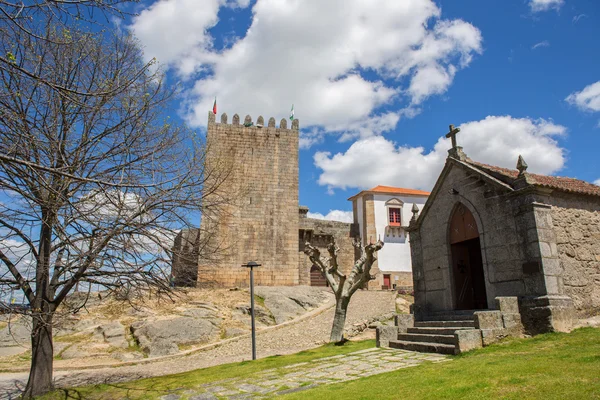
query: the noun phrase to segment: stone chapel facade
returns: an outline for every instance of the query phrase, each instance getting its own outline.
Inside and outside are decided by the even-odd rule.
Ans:
[[[234,115],[230,125],[226,114],[221,115],[220,123],[215,122],[215,114],[208,112],[206,170],[207,179],[222,179],[217,191],[205,194],[200,228],[183,230],[176,238],[173,249],[172,278],[175,286],[228,287],[243,287],[249,284],[249,270],[240,266],[250,261],[257,261],[262,265],[254,270],[255,284],[268,286],[325,285],[303,253],[304,242],[309,241],[324,251],[328,243],[335,239],[344,257],[340,262],[352,267],[354,260],[352,241],[357,232],[353,224],[307,218],[308,208],[298,206],[298,175],[299,120],[293,120],[288,130],[286,118],[276,127],[274,118],[270,118],[266,126],[262,115],[254,123],[249,115],[241,124],[238,114]]]
[[[496,308],[499,299],[510,297],[517,299],[522,326],[530,333],[569,330],[577,316],[587,316],[600,313],[600,187],[577,179],[533,174],[526,171],[528,165],[519,157],[518,170],[506,169],[476,162],[468,158],[453,138],[453,145],[442,171],[422,211],[414,215],[409,228],[415,296],[414,320],[425,320],[436,313],[457,310],[483,310]]]

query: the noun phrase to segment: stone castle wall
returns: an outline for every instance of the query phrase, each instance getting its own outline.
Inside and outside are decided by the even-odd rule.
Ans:
[[[583,317],[600,313],[600,202],[596,199],[586,199],[585,196],[571,197],[564,196],[553,201],[552,218],[562,275],[562,284],[564,288],[564,293],[572,298],[577,312]]]
[[[198,266],[199,234],[199,229],[184,229],[176,236],[173,249],[172,270],[172,284],[179,287],[192,287],[196,286],[198,277]]]
[[[202,212],[201,231],[210,235],[210,251],[200,252],[198,271],[198,286],[222,286],[227,287],[246,286],[250,280],[248,270],[240,266],[250,261],[256,261],[262,264],[255,272],[255,285],[299,285],[298,255],[298,120],[293,121],[291,129],[287,129],[287,122],[284,118],[277,128],[272,117],[266,125],[260,116],[254,124],[248,115],[242,125],[235,114],[231,125],[227,123],[227,117],[224,113],[220,123],[216,123],[213,113],[209,113],[207,133],[207,169],[214,176],[209,179],[224,179],[218,191],[207,195]],[[203,253],[212,255],[210,259],[203,257]]]
[[[322,255],[327,256],[327,246],[333,238],[339,248],[338,255],[338,265],[340,265],[341,272],[347,275],[351,272],[353,266],[357,255],[352,244],[355,237],[358,236],[358,225],[349,223],[308,218],[300,216],[299,224],[299,285],[311,285],[310,278],[310,272],[312,265],[309,258],[303,253],[305,244],[307,241],[320,250]]]

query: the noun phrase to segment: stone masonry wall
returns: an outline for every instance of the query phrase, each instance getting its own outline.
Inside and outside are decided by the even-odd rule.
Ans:
[[[226,179],[217,192],[209,194],[205,200],[206,205],[202,212],[201,231],[209,232],[213,257],[209,260],[200,257],[198,271],[198,286],[245,287],[249,281],[248,270],[240,266],[251,260],[263,264],[255,270],[255,285],[295,285],[299,284],[298,256],[298,120],[293,121],[292,129],[287,129],[287,122],[284,118],[277,128],[272,117],[266,125],[260,116],[253,126],[244,126],[253,123],[249,115],[241,125],[237,114],[233,118],[232,124],[228,124],[225,113],[221,118],[221,123],[216,123],[213,114],[209,113],[207,136],[208,153],[207,164],[209,170],[218,169],[217,166],[227,169]]]
[[[182,287],[180,286],[191,287],[196,286],[198,269],[198,249],[199,229],[184,229],[175,238],[173,249],[172,272],[172,281],[175,286]]]
[[[307,256],[303,253],[305,241],[308,241],[314,246],[318,247],[322,255],[327,255],[327,246],[333,237],[339,249],[338,256],[338,262],[344,274],[349,274],[355,261],[356,257],[355,250],[352,244],[355,236],[358,236],[358,226],[354,224],[341,222],[300,217],[299,224],[300,233],[298,253],[299,261],[299,285],[310,285],[310,271],[312,264]]]
[[[600,313],[600,205],[581,197],[572,199],[564,198],[555,199],[552,209],[552,217],[562,272],[562,283],[564,287],[564,293],[572,298],[577,312],[583,317]]]

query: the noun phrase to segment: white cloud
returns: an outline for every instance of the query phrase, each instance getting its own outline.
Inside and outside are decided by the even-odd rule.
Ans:
[[[587,111],[600,111],[600,80],[594,83],[587,86],[581,91],[570,94],[565,100],[571,104],[575,105],[582,110]]]
[[[580,14],[575,16],[574,16],[572,20],[573,23],[575,23],[579,22],[580,19],[585,18],[588,16],[585,14]]]
[[[320,213],[316,213],[308,212],[307,217],[310,218],[326,220],[337,221],[351,223],[353,222],[353,215],[352,211],[330,210],[328,214],[324,215]]]
[[[207,61],[211,54],[212,38],[206,31],[218,22],[217,13],[223,2],[219,0],[204,0],[200,8],[196,0],[159,0],[143,11],[133,19],[133,30],[144,46],[145,55],[147,59],[155,58],[162,64],[176,68],[181,74],[189,74],[195,71],[200,64]]]
[[[401,110],[378,111],[379,107],[401,99],[407,105],[417,105],[431,96],[446,92],[458,70],[467,67],[475,54],[482,53],[482,38],[479,30],[466,21],[441,19],[441,11],[432,0],[399,1],[395,0],[379,0],[368,2],[357,0],[259,0],[253,5],[251,26],[231,47],[219,50],[213,48],[209,28],[218,23],[217,13],[224,0],[207,0],[200,8],[195,0],[161,0],[135,18],[131,27],[146,46],[147,57],[155,55],[165,64],[174,68],[183,76],[195,80],[194,88],[188,91],[185,113],[190,124],[204,126],[215,95],[219,100],[220,110],[243,117],[248,114],[256,118],[261,114],[266,117],[286,115],[291,103],[295,104],[296,117],[305,123],[304,127],[320,126],[319,132],[339,132],[345,139],[368,136],[392,129],[403,114]],[[303,146],[308,146],[318,140],[313,136],[304,139]]]
[[[595,183],[593,184],[600,186],[600,179],[598,179],[592,183]]]
[[[552,9],[559,10],[564,3],[564,0],[530,0],[529,5],[532,12],[539,12],[546,11]]]
[[[545,40],[543,41],[535,44],[530,48],[534,50],[541,47],[549,47],[550,45],[549,41]]]
[[[314,157],[315,166],[322,170],[318,183],[331,189],[337,188],[345,189],[350,188],[364,189],[378,185],[386,185],[431,190],[447,157],[447,150],[451,147],[450,140],[442,136],[437,142],[432,150],[427,153],[423,147],[413,147],[401,146],[381,136],[359,139],[344,153],[317,152]],[[566,128],[543,119],[515,118],[508,116],[490,116],[480,121],[474,121],[463,124],[457,138],[459,143],[472,160],[514,169],[519,155],[523,156],[529,165],[528,171],[546,174],[554,173],[563,167],[565,160],[564,151],[553,138],[566,133]]]

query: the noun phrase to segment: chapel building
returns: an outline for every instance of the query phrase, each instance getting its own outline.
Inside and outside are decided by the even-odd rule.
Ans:
[[[408,228],[410,239],[415,296],[414,313],[415,320],[428,320],[428,316],[458,310],[493,310],[507,298],[518,299],[518,312],[525,331],[532,334],[543,332],[569,330],[576,318],[600,313],[600,191],[600,187],[578,179],[540,175],[527,172],[527,163],[519,156],[517,170],[502,168],[473,161],[456,144],[456,139],[452,134],[453,144],[444,167],[422,211],[414,216]]]

